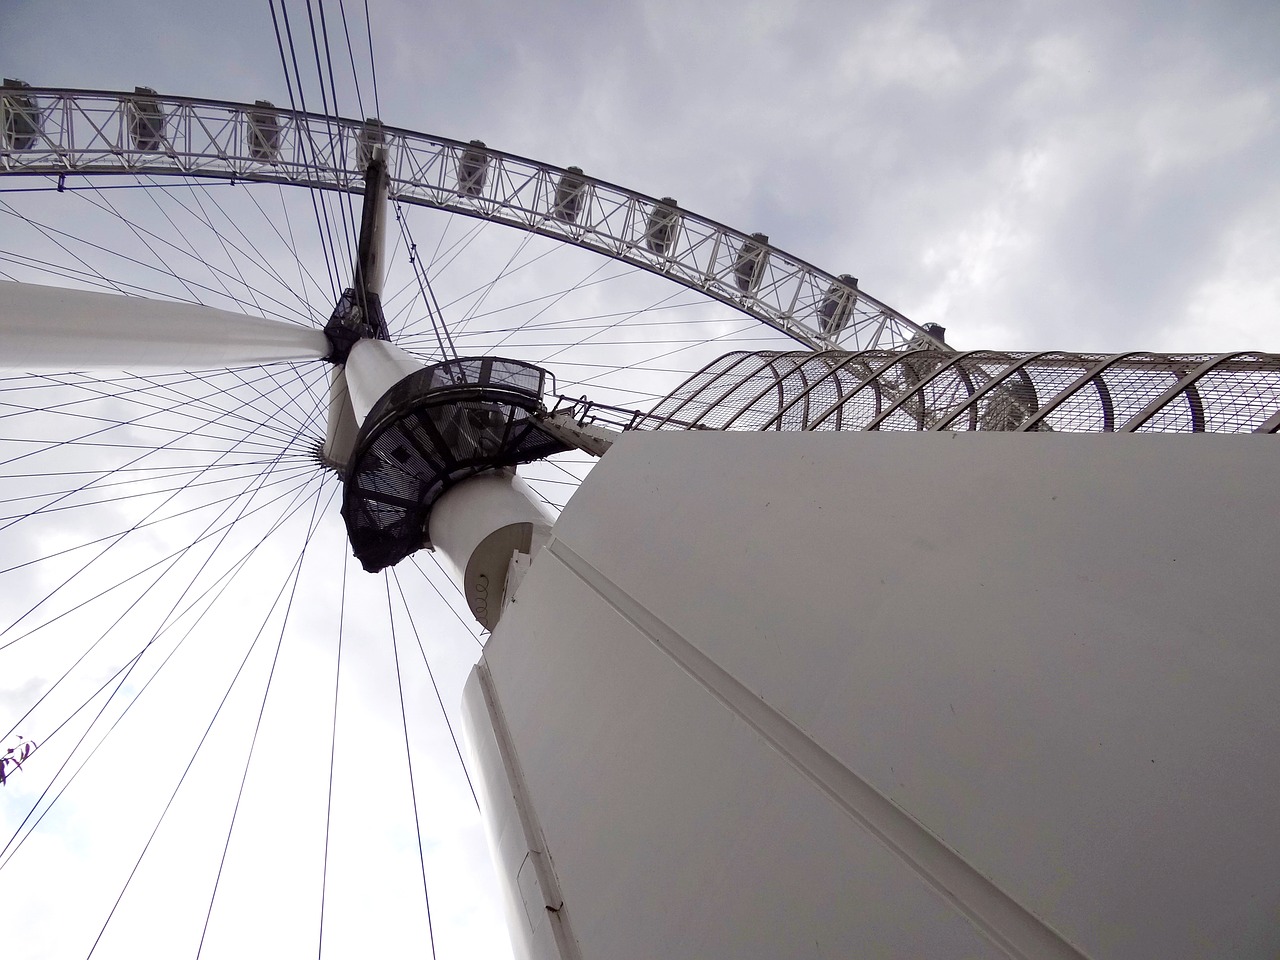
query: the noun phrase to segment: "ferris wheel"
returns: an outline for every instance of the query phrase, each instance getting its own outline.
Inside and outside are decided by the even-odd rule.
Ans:
[[[314,936],[336,956],[384,937],[383,954],[428,941],[445,956],[469,951],[448,916],[467,916],[479,881],[457,868],[479,831],[450,701],[484,636],[431,553],[409,551],[383,575],[359,574],[338,512],[357,439],[344,398],[360,392],[338,343],[386,342],[396,376],[383,375],[362,413],[408,371],[494,356],[546,373],[533,394],[546,409],[644,410],[709,361],[735,347],[894,349],[935,336],[861,290],[853,276],[825,272],[771,245],[765,235],[735,230],[660,199],[484,145],[270,106],[123,93],[35,89],[5,84],[1,122],[5,251],[0,256],[0,323],[5,324],[0,541],[0,672],[7,741],[25,761],[6,770],[0,883],[19,885],[81,861],[74,844],[89,848],[93,871],[67,883],[77,920],[59,920],[58,935],[100,957],[127,951],[139,935],[214,955]],[[594,458],[571,448],[519,469],[552,512],[570,496]]]

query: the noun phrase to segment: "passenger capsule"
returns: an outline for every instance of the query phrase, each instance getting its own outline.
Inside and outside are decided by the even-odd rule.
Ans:
[[[669,197],[663,197],[652,209],[649,216],[645,233],[645,243],[650,250],[664,256],[669,252],[674,240],[679,218],[677,201]]]
[[[858,279],[845,273],[839,277],[839,282],[830,286],[824,299],[818,310],[819,326],[820,331],[824,336],[833,337],[840,333],[848,322],[856,297]]]
[[[932,338],[940,343],[945,345],[945,328],[938,324],[930,322],[922,324],[922,329]]]
[[[458,162],[458,192],[468,196],[476,197],[481,195],[486,182],[487,170],[490,159],[484,141],[472,140],[462,153]]]
[[[576,222],[580,212],[586,191],[586,183],[582,177],[583,169],[571,165],[562,176],[557,183],[552,213],[553,217],[568,223]]]
[[[281,137],[279,116],[272,103],[265,100],[257,100],[255,104],[255,109],[247,113],[248,136],[247,141],[249,155],[254,161],[273,162],[279,158]]]
[[[134,149],[143,152],[159,152],[165,149],[165,116],[162,106],[156,98],[156,91],[148,87],[135,87],[135,94],[129,102],[130,128]]]
[[[5,93],[0,100],[0,111],[3,115],[3,124],[4,148],[12,150],[30,150],[41,130],[41,114],[33,98],[17,91],[29,88],[29,84],[20,80],[4,78]]]
[[[755,233],[741,245],[734,266],[734,275],[736,284],[740,290],[746,293],[752,292],[759,281],[766,255],[765,247],[768,243],[768,236],[761,233]]]
[[[914,335],[908,343],[908,348],[914,350],[936,350],[947,347],[945,340],[945,328],[935,323],[925,323],[921,325],[921,332]]]
[[[385,144],[385,135],[381,121],[376,117],[366,119],[357,136],[357,162],[360,169],[365,171],[372,161],[376,150]]]

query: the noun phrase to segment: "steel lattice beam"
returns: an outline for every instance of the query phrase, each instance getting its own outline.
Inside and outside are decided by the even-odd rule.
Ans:
[[[570,243],[661,275],[758,318],[811,348],[896,349],[911,343],[933,344],[930,334],[887,305],[859,290],[855,282],[827,273],[762,240],[659,200],[580,173],[471,144],[363,121],[283,110],[262,102],[256,105],[135,93],[9,87],[2,90],[5,124],[0,124],[0,172],[65,178],[74,175],[176,175],[300,184],[362,194],[366,167],[376,146],[386,146],[390,195],[396,200],[496,222]]]

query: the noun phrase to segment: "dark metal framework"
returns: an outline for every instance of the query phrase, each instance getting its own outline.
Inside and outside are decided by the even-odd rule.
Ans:
[[[546,412],[542,400],[548,374],[541,368],[516,360],[487,357],[446,361],[412,373],[391,388],[375,404],[360,429],[344,484],[342,513],[354,554],[370,573],[392,565],[422,547],[430,546],[429,523],[432,506],[450,487],[478,473],[537,460],[568,449],[567,445],[543,429],[537,417]]]
[[[7,84],[0,94],[0,173],[64,177],[71,175],[176,175],[289,183],[362,194],[365,172],[378,146],[386,149],[390,198],[492,221],[573,244],[660,275],[753,316],[811,348],[898,349],[914,341],[936,342],[926,330],[860,289],[852,275],[832,275],[767,243],[763,234],[747,234],[682,209],[672,198],[653,198],[586,175],[577,167],[561,168],[490,149],[481,140],[467,143],[385,126],[378,119],[356,120],[279,109],[265,101],[250,104],[163,96],[142,88],[133,93],[32,88]]]
[[[1280,355],[1252,352],[1206,355],[965,352],[917,349],[904,351],[736,352],[717,359],[628,426],[636,429],[1034,431],[1099,432],[1274,433],[1280,428]]]

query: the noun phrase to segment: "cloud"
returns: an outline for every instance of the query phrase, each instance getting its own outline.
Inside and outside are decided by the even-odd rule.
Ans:
[[[857,274],[864,288],[919,320],[942,323],[958,346],[1020,349],[1279,349],[1280,190],[1275,189],[1278,6],[1264,2],[1142,9],[1095,3],[648,2],[630,5],[372,3],[383,121],[583,169],[752,232],[832,272]],[[146,693],[129,734],[75,786],[0,883],[28,924],[21,947],[84,945],[118,887],[297,551],[302,520],[258,550],[243,584],[198,619],[194,652],[169,668],[179,680]],[[230,948],[233,935],[290,946],[287,919],[310,936],[317,916],[316,864],[327,780],[342,530],[332,515],[321,526],[299,595],[219,901],[211,944]],[[348,582],[335,815],[340,823],[326,936],[334,956],[377,934],[384,953],[421,948],[420,884],[382,579],[352,575]],[[151,1],[88,9],[68,3],[10,4],[0,45],[7,72],[37,84],[121,88],[143,83],[176,94],[288,102],[273,30],[261,2],[195,8]],[[399,623],[415,760],[440,945],[472,956],[504,952],[478,821],[415,643]],[[136,935],[188,949],[205,911],[268,662],[258,654],[250,677],[157,844],[142,896],[129,895],[112,950]],[[611,378],[617,403],[680,380],[682,364],[758,339],[751,329],[715,342],[735,325],[722,305],[645,315],[651,325],[608,329],[612,319],[666,297],[662,281],[646,275],[579,287],[527,330],[522,347],[540,358],[559,350],[568,322],[599,321],[592,344],[555,372],[572,395],[596,389],[601,366],[645,360],[662,371]],[[513,262],[530,264],[492,294],[482,293],[524,240],[488,230],[437,281],[454,319],[484,299],[466,330],[498,329],[534,312],[595,269],[590,255],[530,246]],[[264,202],[265,217],[233,199],[219,199],[261,250],[238,261],[286,262],[281,273],[323,316],[328,282],[306,193],[298,206]],[[452,719],[476,642],[414,570],[401,570]],[[224,299],[240,290],[197,215],[176,218],[209,259],[205,268],[171,247],[158,248],[181,273]],[[5,660],[5,706],[26,699],[61,666],[54,656]],[[113,219],[69,196],[36,207],[57,225],[95,235]],[[120,569],[198,535],[200,517],[135,537]],[[415,210],[410,221],[422,251],[473,226]],[[11,828],[51,769],[42,762],[1,798]],[[120,517],[97,514],[20,546],[25,551],[120,525]],[[134,651],[165,608],[158,595],[141,607],[115,654]],[[304,74],[314,75],[303,7],[290,4]],[[68,644],[93,634],[96,607],[58,634]],[[372,84],[360,52],[362,15],[352,25],[367,115]],[[39,586],[35,576],[5,583],[10,608]],[[360,113],[353,87],[342,81],[340,111]],[[62,257],[56,245],[34,239],[28,253]],[[270,225],[302,240],[298,259]],[[294,281],[300,259],[321,279]],[[152,269],[134,276],[137,283],[168,283]],[[250,265],[251,285],[275,283]],[[529,472],[565,481],[554,466]]]

